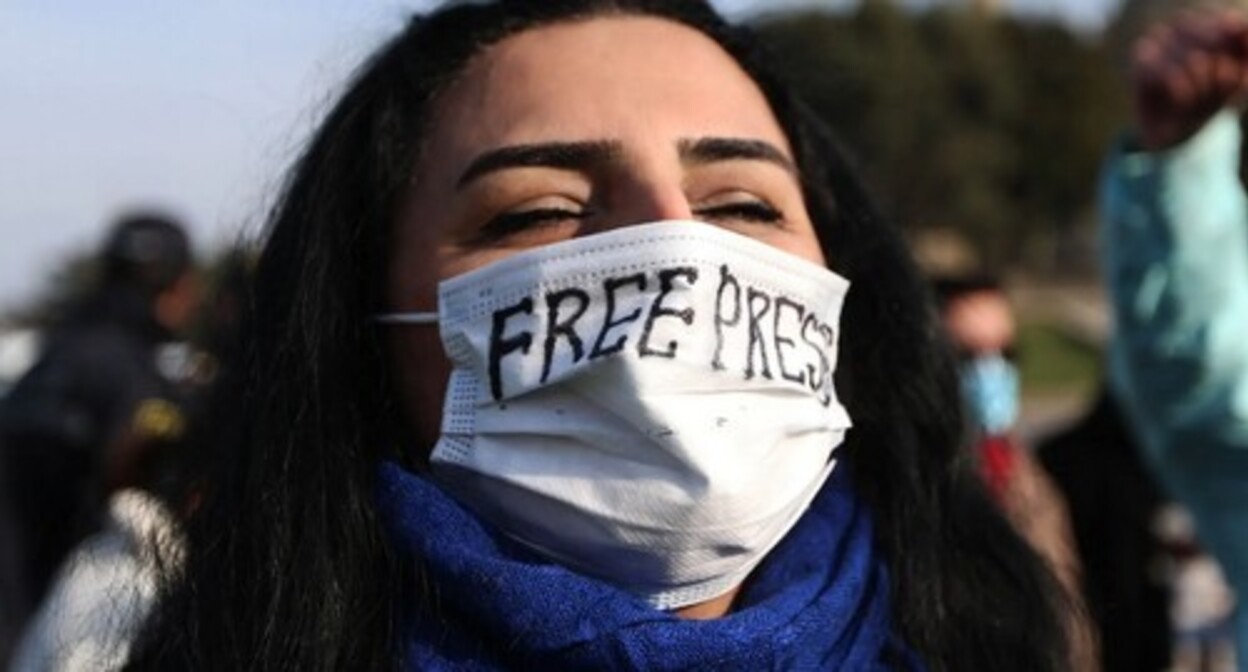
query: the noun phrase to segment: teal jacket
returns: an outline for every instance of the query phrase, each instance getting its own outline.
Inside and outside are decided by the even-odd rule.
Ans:
[[[1133,153],[1120,148],[1109,157],[1102,186],[1103,262],[1113,306],[1116,329],[1110,352],[1110,381],[1161,480],[1193,513],[1202,542],[1217,556],[1240,596],[1248,599],[1248,199],[1239,178],[1241,131],[1237,116],[1227,111],[1216,116],[1190,140],[1166,152]],[[1238,650],[1248,653],[1248,617],[1241,617],[1237,626]],[[1248,655],[1241,653],[1240,670],[1248,670]]]

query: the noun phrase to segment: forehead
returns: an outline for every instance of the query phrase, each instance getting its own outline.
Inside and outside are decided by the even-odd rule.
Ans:
[[[467,152],[490,146],[559,140],[569,141],[611,138],[624,140],[665,139],[712,136],[753,138],[769,141],[788,152],[787,142],[759,87],[715,41],[693,29],[665,19],[625,15],[601,17],[535,28],[510,37],[484,50],[469,63],[461,77],[440,99],[435,111],[431,143],[439,146],[433,156]]]

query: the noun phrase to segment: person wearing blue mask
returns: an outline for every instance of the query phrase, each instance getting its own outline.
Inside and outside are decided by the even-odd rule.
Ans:
[[[981,449],[982,471],[993,494],[1001,500],[1020,458],[1012,436],[1019,413],[1020,384],[1014,343],[1016,327],[1012,309],[999,281],[987,275],[950,276],[933,278],[933,284],[946,334],[958,357],[963,407]]]
[[[963,410],[973,431],[974,452],[982,479],[1011,522],[1049,562],[1072,596],[1080,592],[1080,569],[1066,505],[1062,495],[1026,447],[1020,444],[1015,432],[1020,410],[1020,375],[1016,363],[1016,323],[1009,300],[999,280],[989,275],[947,275],[932,279],[945,332],[958,359]],[[1090,666],[1096,651],[1089,634],[1086,616],[1081,614],[1069,623],[1079,655]]]

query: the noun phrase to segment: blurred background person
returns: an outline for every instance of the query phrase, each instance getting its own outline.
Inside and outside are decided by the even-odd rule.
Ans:
[[[1240,3],[1178,3],[1141,3],[1138,37],[1130,43],[1130,77],[1135,127],[1109,156],[1102,190],[1104,263],[1117,329],[1111,348],[1110,383],[1160,482],[1191,512],[1199,539],[1221,564],[1231,585],[1242,595],[1248,591],[1248,283],[1248,206],[1240,176],[1243,134],[1237,110],[1248,91],[1248,25]],[[1235,633],[1241,669],[1248,668],[1248,619],[1240,608]],[[1222,10],[1179,13],[1175,10],[1221,6]]]
[[[114,224],[99,253],[99,284],[45,338],[46,345],[38,361],[0,403],[0,501],[12,526],[13,593],[4,596],[19,623],[40,601],[56,569],[73,546],[101,525],[106,495],[130,485],[150,482],[170,447],[182,440],[186,426],[181,391],[160,367],[159,349],[188,324],[197,304],[197,287],[189,238],[181,225],[163,214],[144,212],[123,217]]]
[[[975,432],[973,453],[979,461],[979,471],[985,484],[1014,527],[1043,556],[1072,598],[1080,595],[1080,566],[1074,547],[1065,503],[1056,488],[1018,437],[1016,430],[1020,409],[1020,376],[1016,363],[1016,326],[1013,311],[999,279],[988,275],[968,274],[935,277],[933,284],[943,325],[958,357],[965,411]],[[1078,612],[1069,624],[1075,656],[1082,669],[1095,669],[1096,646],[1088,624]]]
[[[999,281],[989,276],[937,277],[934,285],[944,327],[959,357],[965,409],[976,432],[975,442],[980,472],[988,488],[1019,530],[1050,562],[1064,582],[1074,586],[1078,575],[1078,564],[1074,556],[1064,502],[1014,433],[1020,410],[1020,377],[1015,362],[1015,321],[1011,307]]]
[[[161,361],[171,363],[175,381],[185,390],[182,399],[186,424],[183,440],[162,450],[160,455],[110,496],[101,529],[78,545],[62,565],[35,614],[30,619],[10,663],[11,672],[30,672],[117,669],[124,665],[133,642],[157,598],[160,573],[181,562],[183,551],[182,519],[197,506],[204,467],[188,457],[212,420],[205,417],[205,398],[218,382],[237,372],[235,346],[247,284],[250,280],[251,256],[245,248],[235,247],[206,262],[202,274],[202,298],[185,342],[163,349]],[[199,450],[200,459],[211,459],[211,450]]]

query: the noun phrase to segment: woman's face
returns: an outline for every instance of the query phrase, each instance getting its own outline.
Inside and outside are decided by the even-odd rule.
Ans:
[[[478,55],[436,104],[407,197],[399,215],[389,275],[389,311],[434,311],[438,282],[531,248],[625,226],[670,219],[695,219],[724,227],[813,262],[825,263],[805,205],[789,144],[759,88],[726,52],[702,33],[673,22],[649,17],[613,16],[532,29],[502,41]],[[394,329],[390,348],[398,366],[406,412],[426,450],[437,440],[448,369],[435,326],[408,326]]]

